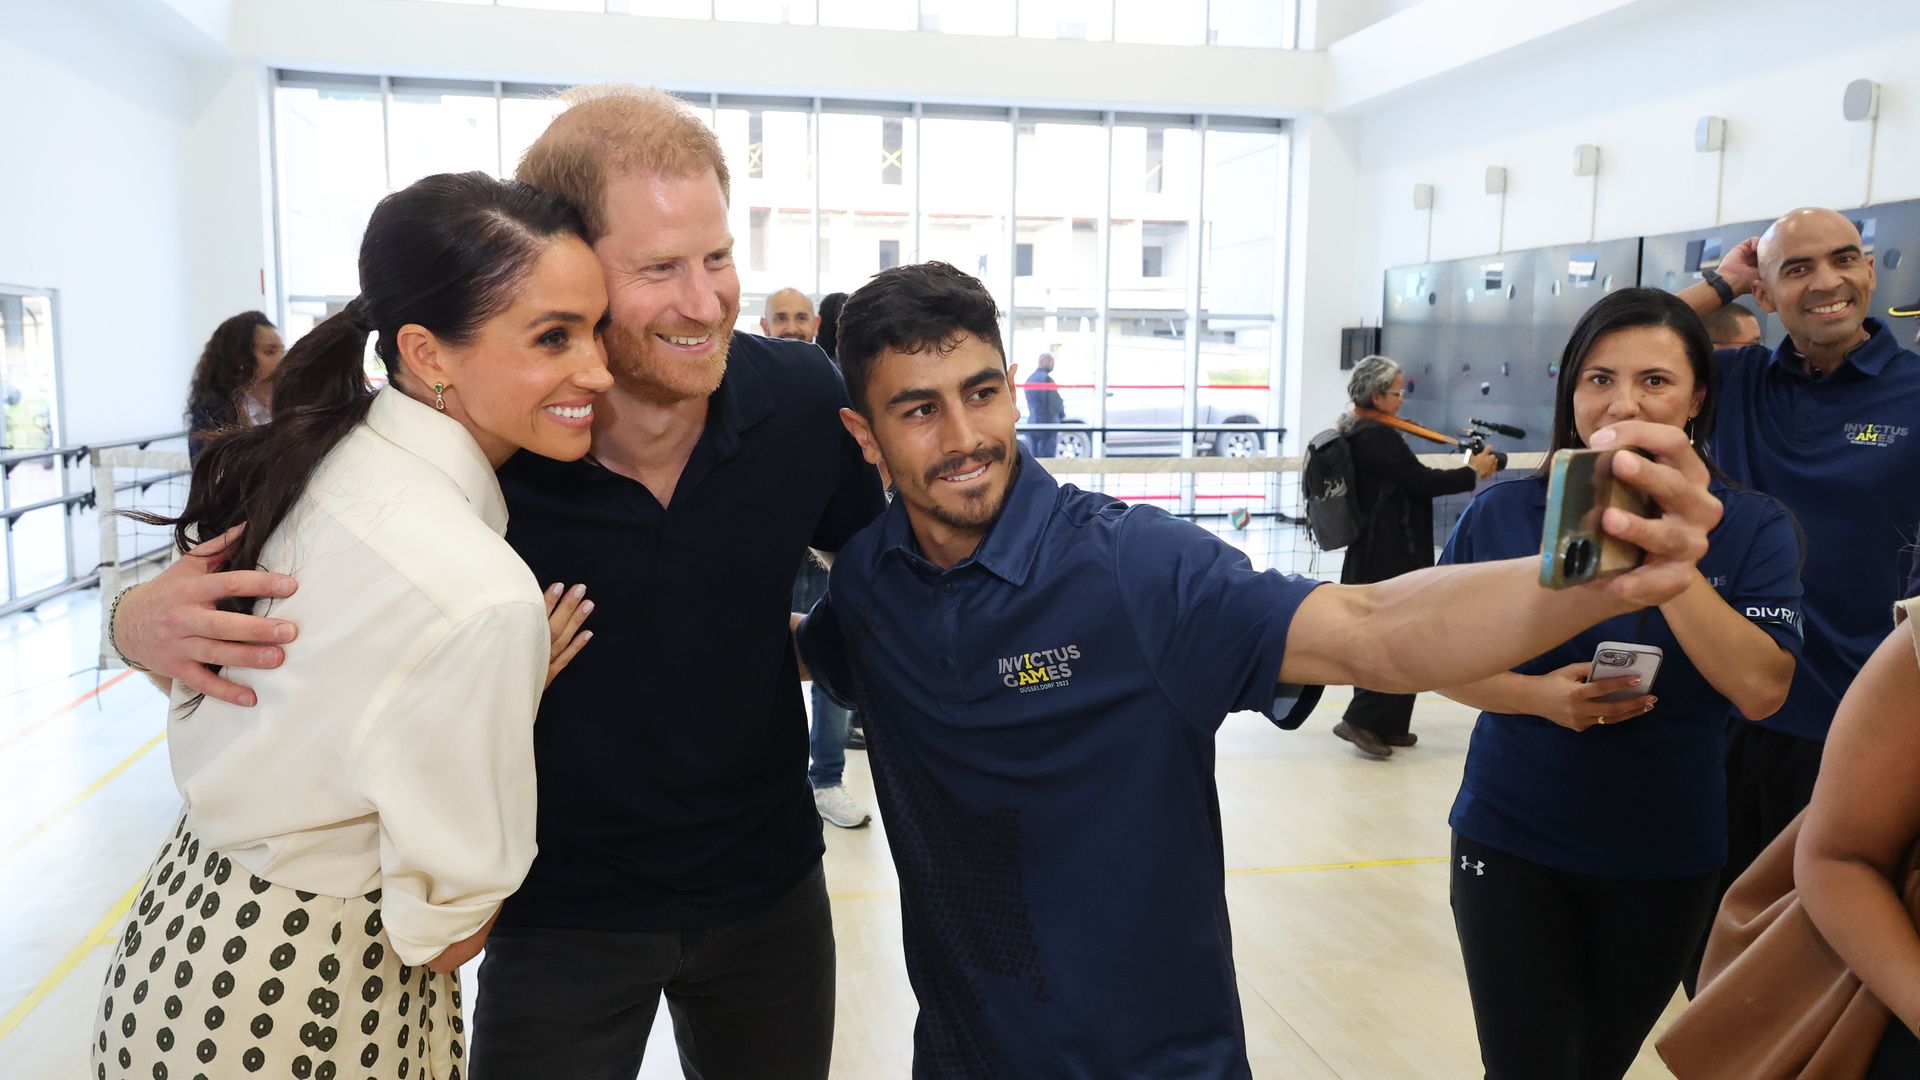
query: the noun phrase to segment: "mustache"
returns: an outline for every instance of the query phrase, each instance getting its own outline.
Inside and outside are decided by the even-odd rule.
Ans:
[[[1005,461],[1007,450],[1003,443],[976,452],[970,455],[950,455],[928,470],[925,476],[925,484],[931,486],[944,474],[963,470],[964,466],[971,464],[987,464]]]

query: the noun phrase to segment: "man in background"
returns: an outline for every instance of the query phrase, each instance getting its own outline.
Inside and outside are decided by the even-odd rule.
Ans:
[[[1764,344],[1758,317],[1746,306],[1739,304],[1729,304],[1705,315],[1704,320],[1712,346],[1716,349],[1737,349]]]
[[[1809,802],[1828,729],[1840,698],[1875,647],[1893,628],[1892,609],[1913,574],[1913,530],[1920,517],[1920,445],[1913,429],[1920,414],[1920,356],[1901,347],[1890,327],[1868,314],[1877,271],[1858,229],[1847,217],[1830,209],[1801,208],[1781,217],[1761,237],[1745,241],[1679,296],[1705,317],[1750,293],[1762,310],[1779,316],[1787,337],[1772,351],[1761,345],[1715,351],[1720,384],[1712,456],[1732,480],[1776,497],[1792,511],[1806,534],[1805,596],[1806,648],[1784,707],[1758,723],[1735,719],[1727,750],[1729,858],[1721,883],[1730,884]]]
[[[812,302],[806,294],[794,288],[783,288],[768,296],[760,324],[763,336],[811,343],[814,339],[816,320]]]
[[[1029,424],[1057,424],[1064,421],[1064,406],[1060,391],[1051,388],[1055,382],[1051,375],[1055,363],[1054,352],[1041,352],[1037,359],[1035,372],[1029,376],[1025,388]],[[1040,458],[1054,458],[1057,448],[1058,431],[1053,430],[1038,430],[1029,432],[1029,441],[1034,456]]]

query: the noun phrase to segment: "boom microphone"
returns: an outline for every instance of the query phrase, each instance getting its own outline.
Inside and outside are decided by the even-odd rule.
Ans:
[[[1527,437],[1527,433],[1523,428],[1477,419],[1470,419],[1469,424],[1481,427],[1497,434],[1517,439],[1523,439]]]

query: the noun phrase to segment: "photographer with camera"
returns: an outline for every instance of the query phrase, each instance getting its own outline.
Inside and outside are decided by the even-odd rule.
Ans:
[[[1726,508],[1688,590],[1656,608],[1607,620],[1506,674],[1440,691],[1482,711],[1473,732],[1462,786],[1448,820],[1454,832],[1450,896],[1488,1079],[1622,1077],[1672,995],[1713,912],[1728,841],[1722,755],[1725,727],[1734,707],[1753,720],[1770,715],[1784,702],[1801,647],[1798,531],[1786,510],[1771,497],[1714,480],[1710,488]],[[1578,324],[1562,356],[1549,454],[1585,447],[1595,431],[1619,421],[1638,420],[1684,428],[1698,450],[1711,434],[1717,386],[1707,331],[1687,305],[1658,289],[1626,289],[1603,298]],[[1546,469],[1492,486],[1474,498],[1448,542],[1442,563],[1471,563],[1539,552],[1549,499]],[[1622,455],[1608,463],[1623,476],[1644,463]]]
[[[1354,411],[1341,415],[1336,428],[1347,442],[1354,469],[1356,501],[1365,514],[1360,533],[1348,549],[1341,575],[1342,584],[1374,583],[1433,565],[1432,498],[1466,492],[1498,469],[1496,455],[1482,447],[1474,451],[1461,468],[1435,469],[1421,465],[1398,431],[1382,421],[1363,416],[1362,411],[1397,418],[1406,396],[1406,379],[1397,362],[1377,354],[1364,358],[1354,369],[1348,389]],[[1333,732],[1364,754],[1384,761],[1396,747],[1412,747],[1418,739],[1409,729],[1416,696],[1355,688],[1352,702]]]

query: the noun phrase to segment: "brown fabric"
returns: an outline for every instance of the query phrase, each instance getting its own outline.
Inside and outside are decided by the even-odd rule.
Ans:
[[[1728,891],[1709,938],[1697,997],[1656,1044],[1660,1056],[1679,1080],[1858,1080],[1865,1075],[1891,1014],[1827,945],[1798,897],[1793,878],[1794,849],[1804,820],[1804,812],[1772,843]],[[1916,911],[1920,874],[1915,865],[1918,848],[1909,851],[1895,880],[1910,913]]]

